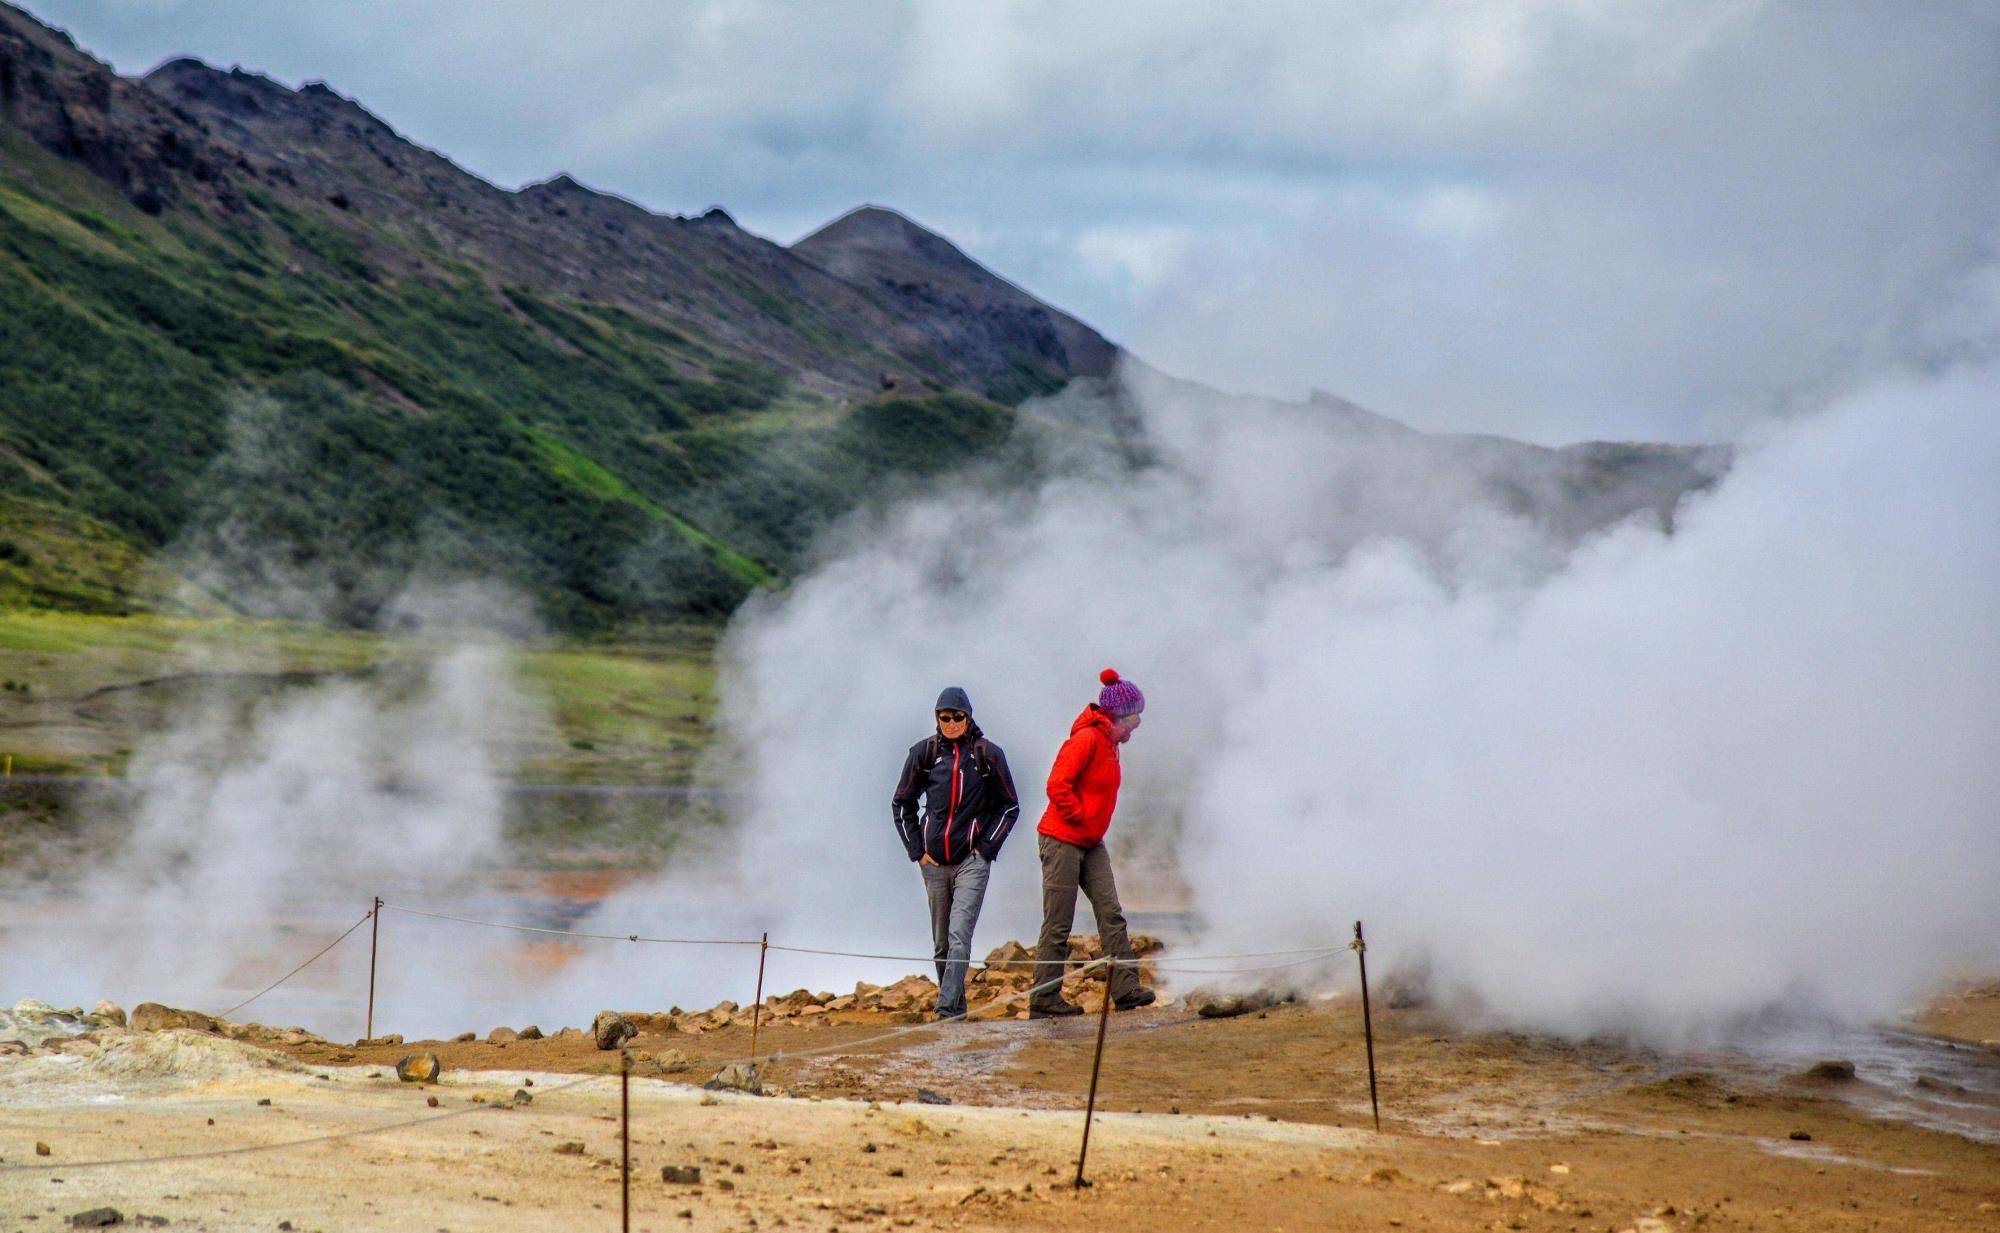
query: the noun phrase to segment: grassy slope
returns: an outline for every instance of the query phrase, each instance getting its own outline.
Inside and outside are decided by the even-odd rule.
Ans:
[[[106,687],[129,686],[196,670],[225,671],[237,679],[224,687],[254,698],[306,676],[357,674],[425,652],[405,639],[288,622],[139,615],[123,617],[0,610],[0,753],[13,756],[16,771],[120,774],[133,749],[154,729],[159,712],[143,700],[170,706],[175,697],[166,685],[120,690],[118,696],[136,705],[108,706],[89,696]],[[535,782],[686,783],[707,740],[714,704],[713,627],[695,624],[664,630],[650,642],[629,644],[557,643],[519,646],[513,664],[525,691],[543,703],[552,724],[518,749],[517,775]]]
[[[786,397],[782,378],[615,308],[498,285],[438,254],[413,251],[427,273],[391,279],[369,263],[354,237],[256,192],[250,213],[223,229],[144,216],[98,181],[0,130],[0,502],[38,511],[32,536],[0,524],[0,600],[116,614],[158,606],[161,588],[139,563],[173,543],[224,569],[214,600],[239,604],[277,564],[329,560],[327,610],[335,620],[365,624],[418,565],[450,573],[500,573],[525,590],[558,629],[599,630],[631,618],[715,617],[794,564],[816,527],[901,472],[935,472],[1007,439],[1013,412],[970,395],[950,394],[847,407]],[[407,243],[371,233],[374,246]]]

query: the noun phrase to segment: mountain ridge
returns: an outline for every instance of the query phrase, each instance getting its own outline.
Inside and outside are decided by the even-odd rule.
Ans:
[[[1039,457],[1025,430],[1084,431],[1134,444],[1144,430],[1127,400],[1126,378],[1158,376],[1094,329],[975,261],[944,237],[881,205],[861,205],[787,247],[742,229],[720,206],[694,216],[663,215],[562,172],[510,191],[477,176],[318,80],[293,89],[257,73],[172,57],[141,78],[121,77],[62,34],[0,0],[0,601],[110,611],[165,605],[286,615],[299,595],[314,619],[368,624],[417,573],[497,573],[528,592],[557,629],[725,614],[751,590],[795,573],[824,525],[911,482],[986,460],[1031,476]],[[1701,458],[1607,446],[1571,457],[1511,442],[1484,453],[1546,474],[1548,490],[1601,490],[1605,517],[1670,502],[1713,470]],[[1373,433],[1395,423],[1330,396],[1305,406]],[[1068,400],[1061,423],[1015,408],[1078,382],[1097,396]]]

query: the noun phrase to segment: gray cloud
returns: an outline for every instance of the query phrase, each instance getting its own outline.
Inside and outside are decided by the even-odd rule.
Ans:
[[[2000,25],[1978,5],[1798,6],[1737,0],[1662,0],[1609,7],[1570,2],[1219,6],[932,5],[599,4],[582,8],[539,0],[263,5],[240,0],[45,0],[37,9],[129,72],[181,51],[266,71],[288,83],[323,76],[423,142],[506,185],[566,170],[659,208],[688,212],[721,201],[746,224],[786,240],[864,199],[896,205],[1170,369],[1229,386],[1292,394],[1318,384],[1420,424],[1540,437],[1730,435],[1751,416],[1821,403],[1873,376],[1989,345],[1992,247],[2000,229]]]

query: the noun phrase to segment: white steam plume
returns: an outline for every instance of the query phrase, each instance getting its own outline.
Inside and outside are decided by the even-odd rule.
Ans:
[[[1999,959],[2000,761],[1993,758],[2000,628],[2000,424],[1991,413],[2000,377],[1992,369],[1875,390],[1749,443],[1717,491],[1687,499],[1673,534],[1642,514],[1576,548],[1500,494],[1547,481],[1476,440],[1426,441],[1337,407],[1233,401],[1138,377],[1143,413],[1166,464],[1131,475],[1073,469],[1024,498],[968,484],[857,526],[819,570],[737,622],[725,676],[726,728],[746,759],[746,799],[721,861],[609,905],[620,914],[732,886],[785,941],[927,952],[921,889],[890,829],[887,799],[903,748],[924,733],[937,688],[964,684],[987,731],[1009,751],[1028,807],[995,875],[976,948],[1032,933],[1037,915],[1032,831],[1052,754],[1107,663],[1141,683],[1152,706],[1127,756],[1127,794],[1113,833],[1130,849],[1175,852],[1220,950],[1341,940],[1361,916],[1385,960],[1427,961],[1441,983],[1517,1023],[1574,1031],[1623,1026],[1672,1037],[1786,1000],[1862,1017],[1893,1011],[1957,961]],[[784,957],[773,987],[847,980],[866,966]],[[704,965],[732,997],[741,979]]]
[[[454,890],[502,853],[502,778],[515,748],[544,722],[539,707],[510,671],[506,644],[466,632],[466,618],[519,612],[508,596],[475,586],[412,590],[390,606],[391,621],[415,632],[374,672],[276,693],[243,713],[241,698],[218,688],[170,716],[172,726],[140,746],[129,768],[136,801],[132,833],[113,853],[74,881],[33,894],[15,888],[6,947],[0,953],[0,992],[66,1003],[151,1000],[214,1012],[260,988],[365,912],[374,894],[422,899]],[[506,984],[500,947],[461,937],[447,954],[411,945],[420,935],[394,937],[398,962],[384,966],[380,1002],[398,1013],[397,1030],[440,1029],[465,1019],[465,1000]],[[235,1018],[306,1024],[326,1033],[360,1033],[368,949],[364,934]],[[249,665],[190,652],[187,668],[228,677]]]

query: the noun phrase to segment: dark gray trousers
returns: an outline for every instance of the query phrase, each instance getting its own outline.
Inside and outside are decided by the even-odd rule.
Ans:
[[[963,1016],[966,1012],[966,975],[972,937],[990,876],[990,864],[975,852],[953,865],[920,865],[928,897],[939,986],[936,1014]]]
[[[1108,852],[1103,844],[1086,849],[1043,834],[1037,834],[1043,877],[1044,919],[1036,950],[1035,985],[1052,981],[1063,974],[1079,888],[1089,900],[1097,923],[1103,955],[1130,960],[1135,959],[1118,895]],[[1128,999],[1142,989],[1136,968],[1128,964],[1111,968],[1110,995],[1116,1000]],[[1053,986],[1033,996],[1031,1006],[1048,1007],[1062,1000],[1060,988]]]

